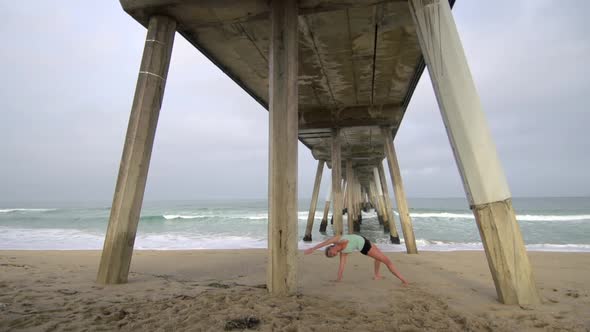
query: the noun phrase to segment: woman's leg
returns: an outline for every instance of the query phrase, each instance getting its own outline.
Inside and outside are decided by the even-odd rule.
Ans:
[[[404,283],[408,282],[402,277],[400,273],[396,268],[388,257],[383,254],[379,248],[377,248],[375,244],[372,244],[372,246],[367,255],[375,259],[377,265],[377,261],[382,263],[386,265],[390,272]]]
[[[379,273],[381,263],[379,260],[375,259],[374,260],[374,275],[373,279],[376,280],[380,280],[383,278],[380,274],[380,271]]]

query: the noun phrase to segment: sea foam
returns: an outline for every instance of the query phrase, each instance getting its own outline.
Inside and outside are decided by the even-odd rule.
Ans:
[[[516,215],[517,220],[522,221],[573,221],[590,220],[590,215],[533,215],[528,214],[524,215]],[[433,213],[410,213],[411,218],[435,218],[458,219],[474,219],[474,214],[462,213],[437,212]]]
[[[52,208],[13,208],[11,209],[0,209],[0,213],[4,213],[23,212],[42,212],[55,211],[58,209]]]

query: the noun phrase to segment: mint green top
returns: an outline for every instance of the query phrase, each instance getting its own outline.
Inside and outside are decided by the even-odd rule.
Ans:
[[[354,234],[345,234],[347,235],[342,235],[341,238],[342,239],[348,240],[348,243],[345,249],[344,249],[340,252],[348,254],[353,252],[354,251],[361,251],[364,245],[365,241],[365,239],[361,236]]]

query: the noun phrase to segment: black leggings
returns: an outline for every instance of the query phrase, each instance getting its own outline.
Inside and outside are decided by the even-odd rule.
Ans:
[[[369,240],[367,239],[363,236],[363,238],[365,241],[365,242],[361,251],[360,251],[363,255],[367,255],[370,250],[372,246]]]

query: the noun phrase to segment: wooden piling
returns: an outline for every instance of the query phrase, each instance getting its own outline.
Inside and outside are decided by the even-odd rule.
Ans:
[[[117,182],[97,276],[97,282],[103,284],[115,284],[127,282],[144,193],[155,134],[160,110],[163,98],[176,27],[176,21],[164,16],[153,16],[149,20],[146,40],[127,131]]]

